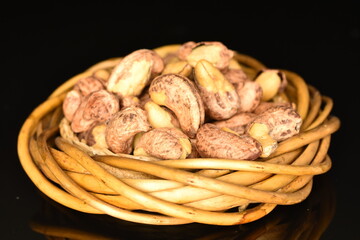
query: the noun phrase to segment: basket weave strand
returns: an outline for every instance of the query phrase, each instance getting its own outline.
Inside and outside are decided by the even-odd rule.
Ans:
[[[313,176],[327,172],[331,167],[331,160],[327,153],[330,143],[331,135],[338,130],[340,123],[338,118],[330,115],[333,104],[331,98],[321,95],[319,91],[306,83],[300,76],[289,71],[283,70],[289,81],[289,85],[285,92],[287,97],[295,102],[297,109],[303,120],[301,133],[280,143],[278,148],[269,158],[252,161],[221,159],[199,158],[180,160],[146,161],[130,155],[92,155],[77,145],[59,136],[59,124],[62,118],[61,105],[65,95],[80,78],[92,74],[95,70],[113,67],[121,58],[117,58],[104,61],[95,65],[86,71],[70,79],[54,91],[46,101],[38,106],[25,121],[18,138],[18,152],[21,163],[26,173],[38,188],[49,197],[63,205],[82,212],[108,215],[121,219],[134,222],[157,225],[174,225],[194,222],[217,225],[231,225],[251,222],[263,217],[272,211],[278,204],[285,205],[298,203],[304,200],[311,191]],[[255,59],[236,52],[235,58],[250,77],[266,67]],[[124,168],[146,174],[152,177],[139,179],[128,179],[120,176]],[[155,49],[161,53],[175,49],[176,45]]]

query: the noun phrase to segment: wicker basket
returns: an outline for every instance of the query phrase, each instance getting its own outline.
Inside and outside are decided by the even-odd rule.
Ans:
[[[36,108],[24,122],[18,138],[18,152],[21,163],[28,176],[41,191],[55,201],[65,206],[82,212],[96,214],[106,214],[116,218],[139,223],[157,225],[176,225],[194,222],[215,225],[231,225],[248,223],[261,218],[269,213],[278,205],[289,205],[298,203],[307,198],[312,188],[313,176],[327,172],[331,167],[331,160],[327,153],[330,143],[331,134],[338,130],[340,123],[338,118],[330,115],[333,103],[331,98],[321,95],[318,90],[307,84],[299,75],[283,69],[289,82],[283,96],[296,104],[297,110],[303,120],[302,128],[300,133],[280,143],[278,148],[270,157],[253,161],[201,158],[178,160],[143,161],[148,159],[122,154],[118,155],[94,152],[79,141],[64,138],[60,136],[59,125],[63,117],[61,105],[66,94],[81,77],[87,76],[100,69],[109,69],[119,62],[120,58],[102,61],[67,81],[55,90],[48,99]],[[265,67],[262,63],[246,55],[235,53],[235,57],[250,77]],[[123,169],[140,172],[155,177],[131,179],[116,174]],[[160,54],[177,50],[178,45],[170,45],[155,49]]]

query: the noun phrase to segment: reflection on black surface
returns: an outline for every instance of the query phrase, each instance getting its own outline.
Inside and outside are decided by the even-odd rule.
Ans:
[[[273,240],[290,239],[298,240],[303,239],[310,240],[315,239],[319,239],[328,226],[332,219],[335,211],[335,193],[332,185],[326,174],[314,177],[314,184],[312,192],[306,200],[299,204],[288,206],[279,206],[272,212],[263,218],[252,223],[235,226],[215,226],[200,224],[191,224],[172,226],[156,226],[133,223],[116,219],[109,216],[88,214],[75,211],[60,205],[44,196],[44,206],[41,212],[33,218],[30,224],[33,231],[43,234],[46,239],[94,239],[98,240],[107,239],[172,239],[176,240],[185,239],[210,240],[221,239],[227,240],[242,239],[248,240],[263,239]]]

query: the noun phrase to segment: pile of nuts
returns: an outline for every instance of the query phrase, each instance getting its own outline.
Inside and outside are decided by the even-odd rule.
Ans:
[[[279,142],[299,133],[302,121],[293,104],[285,101],[275,101],[287,85],[286,75],[277,69],[264,69],[257,74],[253,80],[249,78],[239,63],[233,57],[235,53],[220,42],[200,42],[196,43],[191,41],[181,45],[176,52],[169,53],[165,56],[160,56],[155,50],[139,49],[126,56],[113,68],[97,70],[92,75],[80,79],[68,93],[63,103],[63,112],[70,125],[73,132],[88,145],[97,148],[106,148],[115,153],[132,154],[138,156],[150,156],[160,159],[180,159],[201,157],[252,160],[271,155],[277,147]]]

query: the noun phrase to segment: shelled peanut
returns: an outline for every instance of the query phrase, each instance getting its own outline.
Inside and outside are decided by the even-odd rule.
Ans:
[[[195,156],[217,158],[252,160],[262,157],[268,157],[276,148],[279,142],[299,133],[302,121],[293,104],[289,102],[280,102],[274,101],[284,90],[287,84],[285,74],[276,69],[263,69],[253,79],[244,72],[242,67],[234,58],[234,52],[219,42],[187,42],[178,47],[175,51],[165,51],[142,49],[133,52],[126,56],[113,68],[97,70],[90,76],[80,79],[68,93],[63,104],[64,117],[70,122],[71,129],[79,138],[90,146],[107,148],[115,153],[122,153],[140,156],[150,156],[162,159],[182,159]]]

